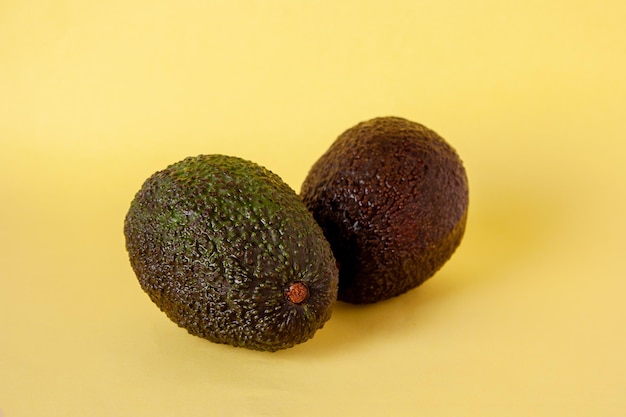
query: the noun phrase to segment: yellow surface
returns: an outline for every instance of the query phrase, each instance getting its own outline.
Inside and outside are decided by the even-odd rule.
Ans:
[[[0,8],[0,412],[3,417],[57,416],[626,416],[626,240],[626,122],[626,3],[622,1],[289,1],[2,1]],[[217,152],[241,156],[270,168],[298,191],[308,169],[338,134],[359,121],[382,115],[404,116],[435,129],[455,147],[466,164],[471,187],[469,224],[463,243],[450,262],[422,287],[395,299],[362,308],[339,303],[331,320],[310,342],[272,355],[217,345],[191,336],[171,323],[143,294],[130,268],[124,248],[122,221],[133,195],[151,173],[189,155]]]

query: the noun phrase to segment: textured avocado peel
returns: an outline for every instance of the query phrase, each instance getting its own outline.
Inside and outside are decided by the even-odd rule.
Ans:
[[[337,268],[331,249],[320,228],[295,192],[276,175],[257,164],[236,157],[220,155],[199,155],[173,164],[147,179],[133,200],[124,222],[124,230],[130,262],[141,286],[151,299],[172,321],[192,334],[212,341],[256,350],[271,351],[288,348],[311,338],[330,317],[337,294]]]
[[[333,250],[339,266],[339,300],[355,303],[372,303],[399,295],[421,284],[437,272],[456,250],[464,234],[468,204],[468,185],[465,169],[455,150],[435,132],[420,124],[398,117],[381,117],[360,123],[341,134],[326,152],[312,167],[302,186],[301,193],[303,200],[322,228]]]

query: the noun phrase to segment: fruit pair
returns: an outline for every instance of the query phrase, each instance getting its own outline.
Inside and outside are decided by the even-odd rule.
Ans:
[[[447,261],[461,241],[466,223],[468,199],[467,178],[461,161],[454,150],[434,132],[419,124],[401,118],[385,117],[363,122],[345,131],[313,166],[304,182],[299,196],[275,174],[249,161],[225,155],[204,155],[188,158],[152,175],[135,196],[124,222],[124,232],[131,265],[142,287],[156,305],[173,321],[193,334],[216,342],[258,350],[273,351],[290,347],[308,340],[330,318],[335,299],[355,303],[372,303],[399,295],[419,285],[431,276]]]

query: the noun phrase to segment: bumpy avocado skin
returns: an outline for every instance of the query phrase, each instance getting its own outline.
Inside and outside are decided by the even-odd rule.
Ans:
[[[152,300],[171,320],[191,333],[214,342],[263,351],[274,351],[291,347],[307,340],[329,319],[337,296],[337,268],[330,247],[321,230],[296,193],[275,174],[251,162],[235,157],[220,155],[201,155],[178,162],[148,178],[136,195],[125,218],[124,231],[130,262],[142,288]],[[303,282],[308,290],[308,298],[303,302],[295,305],[285,294],[293,282]]]
[[[468,206],[468,183],[465,169],[455,150],[436,133],[420,124],[399,117],[383,117],[362,122],[341,134],[326,152],[312,167],[302,186],[301,196],[323,230],[330,243],[340,268],[338,299],[353,303],[372,303],[399,295],[419,285],[437,272],[450,257],[461,242],[465,229]]]

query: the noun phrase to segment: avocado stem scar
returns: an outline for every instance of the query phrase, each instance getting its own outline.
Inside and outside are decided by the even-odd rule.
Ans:
[[[291,284],[287,290],[285,291],[285,295],[291,303],[296,304],[302,304],[307,299],[309,295],[309,291],[307,286],[302,282],[298,281]]]

